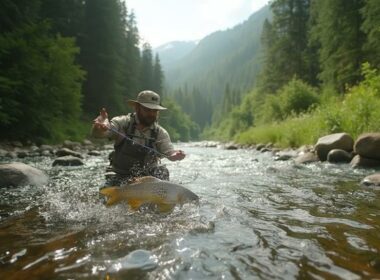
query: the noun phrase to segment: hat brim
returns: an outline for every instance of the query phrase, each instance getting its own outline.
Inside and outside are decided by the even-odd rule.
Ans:
[[[149,109],[156,110],[166,110],[168,109],[164,107],[156,104],[148,103],[141,103],[134,100],[128,100],[127,103],[129,106],[134,107],[135,104],[139,104]]]

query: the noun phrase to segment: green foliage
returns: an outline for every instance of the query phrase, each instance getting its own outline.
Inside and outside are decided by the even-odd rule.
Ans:
[[[380,4],[378,0],[366,0],[363,9],[361,10],[364,20],[362,25],[362,29],[366,35],[366,40],[363,49],[365,53],[366,59],[375,67],[380,68],[380,55],[379,57],[380,49],[380,16],[379,18],[380,10]]]
[[[324,128],[321,124],[322,122],[319,115],[313,114],[309,115],[307,114],[303,114],[299,116],[290,118],[282,122],[278,123],[273,122],[273,123],[250,128],[250,129],[241,133],[236,135],[234,139],[237,142],[246,144],[273,143],[279,147],[298,147],[305,144],[314,144],[318,138],[320,136],[325,134]]]
[[[242,143],[265,143],[272,142],[282,147],[297,146],[305,144],[314,144],[318,138],[327,134],[339,132],[346,132],[355,138],[359,135],[366,132],[380,131],[380,124],[378,120],[380,119],[380,95],[380,75],[377,70],[370,68],[368,64],[364,64],[362,68],[364,79],[360,84],[349,89],[344,98],[326,98],[320,107],[315,110],[295,116],[289,116],[281,122],[266,124],[251,128],[241,133],[236,135],[235,140]]]
[[[270,122],[283,119],[283,114],[281,106],[280,98],[274,95],[271,94],[266,96],[264,103],[259,109],[258,123],[270,123]]]
[[[152,89],[154,87],[153,80],[153,57],[152,50],[151,46],[147,43],[146,42],[143,46],[142,53],[140,69],[141,70],[140,75],[140,89],[139,91],[148,89]]]
[[[84,99],[83,106],[85,113],[92,114],[99,111],[100,108],[105,107],[116,114],[123,113],[123,101],[126,93],[125,60],[126,24],[121,3],[117,0],[111,0],[107,1],[101,0],[93,0],[91,1],[85,1],[85,9],[83,25],[83,34],[77,34],[81,37],[80,44],[81,50],[80,59],[82,66],[87,72],[86,79],[83,88]]]
[[[312,87],[308,85],[304,82],[294,77],[289,83],[285,85],[274,95],[269,95],[267,96],[263,105],[260,109],[259,119],[259,123],[267,123],[273,121],[280,121],[285,119],[292,115],[296,116],[302,113],[306,112],[311,108],[319,103],[319,97],[316,90]]]
[[[163,83],[164,75],[161,66],[160,60],[158,54],[156,54],[155,59],[154,65],[153,66],[153,70],[152,85],[151,89],[161,95],[162,98],[163,94]]]
[[[25,24],[29,24],[34,22],[38,19],[39,15],[40,0],[0,0],[0,34],[3,34],[5,32],[10,32],[20,27]]]
[[[311,87],[302,81],[294,78],[279,91],[279,96],[281,103],[281,110],[284,115],[287,116],[294,114],[298,115],[299,114],[307,111],[312,106],[319,102],[319,98],[315,89]]]
[[[174,95],[175,100],[176,100],[186,114],[190,116],[193,121],[202,129],[207,126],[210,119],[211,119],[212,109],[209,99],[200,93],[199,89],[194,87],[192,91],[188,91],[186,87],[183,89],[178,89]]]
[[[362,70],[364,79],[360,84],[349,89],[347,94],[342,102],[334,102],[320,109],[320,113],[323,118],[327,130],[333,132],[344,131],[355,137],[364,132],[379,131],[380,129],[380,124],[378,120],[380,119],[380,93],[380,76],[377,70],[371,69],[368,64],[364,64]]]
[[[262,70],[258,84],[260,92],[273,94],[290,80],[295,75],[310,83],[315,83],[314,77],[310,76],[311,70],[311,62],[313,55],[313,49],[308,48],[308,25],[310,5],[310,1],[300,0],[279,0],[271,2],[271,9],[273,13],[273,21],[265,21],[262,34],[262,39],[264,54],[264,61]]]
[[[40,141],[44,139],[54,139],[58,138],[61,123],[72,124],[78,119],[81,113],[80,105],[81,99],[80,91],[84,73],[74,62],[75,56],[78,52],[73,39],[58,37],[53,39],[49,35],[49,26],[46,23],[27,25],[0,36],[0,87],[3,93],[0,102],[0,127],[3,132],[2,139],[30,139]]]
[[[202,135],[205,138],[212,138],[226,141],[232,138],[236,134],[245,130],[252,126],[254,122],[254,105],[256,96],[256,92],[252,92],[244,96],[243,100],[239,106],[235,106],[230,112],[226,112],[222,117],[221,115],[221,121],[218,123],[214,123],[214,125],[206,128]]]
[[[169,133],[171,137],[172,141],[188,141],[193,139],[197,139],[199,132],[199,126],[193,122],[187,114],[183,112],[179,106],[170,98],[165,98],[164,106],[168,108],[168,110],[162,111],[160,115],[160,123]]]
[[[325,86],[331,86],[340,93],[345,92],[347,86],[351,86],[358,82],[360,77],[360,66],[363,57],[362,48],[365,38],[364,34],[361,29],[362,17],[359,10],[363,7],[364,1],[360,0],[320,0],[314,2],[313,9],[313,13],[315,17],[315,24],[311,29],[311,33],[314,41],[316,41],[320,44],[319,53],[319,61],[321,69],[319,77],[323,82]]]

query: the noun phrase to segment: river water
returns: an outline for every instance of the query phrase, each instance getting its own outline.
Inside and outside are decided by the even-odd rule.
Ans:
[[[176,145],[188,154],[182,162],[164,162],[171,172],[171,181],[181,184],[201,197],[199,205],[188,204],[174,209],[172,213],[164,215],[147,211],[132,212],[123,204],[107,208],[99,200],[98,188],[104,183],[104,174],[109,150],[103,150],[101,156],[87,156],[83,167],[52,167],[52,159],[46,157],[23,159],[23,161],[47,172],[50,178],[48,185],[0,189],[0,279],[380,279],[380,188],[360,186],[359,181],[376,170],[351,169],[348,165],[333,165],[326,163],[297,165],[292,161],[275,161],[271,153],[263,153],[253,150],[228,150],[202,147],[196,143]],[[148,250],[156,265],[147,269],[129,269],[123,266],[118,270],[109,270],[117,261],[138,249]]]

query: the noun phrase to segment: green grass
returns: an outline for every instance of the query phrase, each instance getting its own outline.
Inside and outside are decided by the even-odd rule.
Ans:
[[[239,143],[246,144],[271,143],[275,144],[278,147],[297,147],[302,145],[315,143],[318,138],[326,132],[322,124],[320,114],[303,114],[305,115],[291,118],[279,123],[274,123],[253,127],[246,131],[237,135],[234,140]]]

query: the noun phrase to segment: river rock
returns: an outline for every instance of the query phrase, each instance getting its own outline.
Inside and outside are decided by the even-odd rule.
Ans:
[[[5,157],[5,156],[7,153],[7,151],[3,149],[0,148],[0,157]]]
[[[352,159],[353,157],[352,153],[350,153],[344,150],[338,149],[334,149],[330,151],[327,156],[327,161],[331,163],[349,163]]]
[[[354,168],[361,168],[359,167],[367,168],[365,167],[369,168],[380,167],[380,160],[373,159],[371,158],[367,158],[360,155],[357,155],[351,160],[350,165]]]
[[[229,150],[237,150],[238,148],[238,146],[236,144],[232,143],[228,143],[224,145],[224,149]]]
[[[11,144],[13,147],[22,148],[23,146],[23,144],[19,141],[12,141]]]
[[[27,152],[23,150],[19,150],[21,151],[17,151],[17,157],[20,158],[24,158],[28,156],[28,152]]]
[[[93,146],[93,145],[92,141],[88,140],[89,139],[85,139],[82,141],[82,145],[87,146]]]
[[[43,156],[48,157],[52,155],[52,153],[50,151],[46,150],[42,151],[41,150],[40,155]]]
[[[330,151],[334,149],[339,149],[344,150],[350,153],[353,149],[354,141],[352,137],[349,134],[345,133],[335,133],[337,134],[332,134],[319,138],[314,148],[318,156],[321,161],[325,161],[327,160],[327,156]]]
[[[274,157],[275,161],[286,161],[292,158],[296,158],[298,155],[297,151],[291,150],[287,151],[279,151],[275,153]]]
[[[256,150],[260,151],[261,149],[265,148],[265,144],[261,143],[260,143],[256,145]]]
[[[100,156],[101,154],[101,152],[93,150],[91,151],[90,152],[89,150],[88,155],[93,156]]]
[[[59,149],[56,153],[57,156],[61,157],[66,156],[70,156],[68,155],[73,156],[79,158],[83,158],[83,156],[78,152],[76,152],[70,149],[66,148],[61,148],[63,149]]]
[[[16,186],[29,185],[42,185],[47,183],[48,179],[47,175],[42,171],[31,166],[24,164],[25,163],[13,162],[15,163],[3,164],[0,165],[0,187]]]
[[[364,178],[361,182],[362,185],[369,186],[380,186],[380,173],[377,173],[370,175]]]
[[[54,166],[58,165],[61,166],[77,166],[84,165],[83,161],[79,158],[74,156],[68,155],[67,156],[63,156],[58,158],[54,160],[53,165]]]
[[[8,151],[5,155],[5,157],[14,159],[17,158],[17,153],[13,151]]]
[[[77,149],[82,145],[78,142],[71,141],[69,140],[65,140],[63,143],[63,147],[66,148],[73,150]]]
[[[43,151],[48,151],[52,153],[53,153],[54,149],[53,147],[49,145],[44,144],[40,146],[39,149],[40,153],[45,152]]]
[[[320,161],[319,160],[318,156],[314,153],[310,152],[306,152],[308,153],[301,154],[296,158],[295,159],[295,163],[300,164],[306,164],[316,162]]]
[[[354,145],[354,152],[364,157],[374,159],[380,160],[380,133],[366,133],[368,134],[363,134],[359,136]]]

